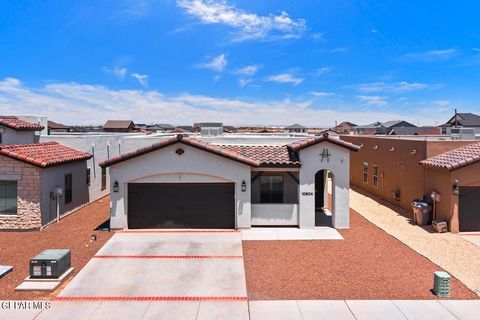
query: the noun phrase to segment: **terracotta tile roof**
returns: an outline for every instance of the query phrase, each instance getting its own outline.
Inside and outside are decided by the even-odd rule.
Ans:
[[[326,141],[331,143],[348,149],[352,151],[357,151],[361,148],[356,145],[338,138],[334,138],[329,136],[327,132],[321,136],[317,136],[308,138],[289,144],[289,146],[292,150],[297,151],[304,149],[322,142]]]
[[[175,137],[163,140],[150,146],[136,150],[102,162],[99,165],[103,167],[107,167],[148,153],[157,150],[179,143],[187,145],[236,161],[253,166],[259,166],[260,162],[257,160],[248,158],[240,154],[230,150],[224,149],[220,146],[204,141],[179,134]]]
[[[260,166],[264,167],[275,166],[300,166],[300,161],[298,155],[298,153],[292,150],[285,145],[281,146],[253,145],[218,145],[223,149],[229,150],[238,153],[245,157],[256,160],[260,162]]]
[[[440,168],[449,170],[449,171],[461,168],[480,161],[480,143],[475,143],[455,149],[449,151],[426,159],[419,163],[424,166]]]
[[[2,125],[10,128],[15,130],[32,131],[41,131],[44,127],[40,125],[39,124],[33,123],[27,121],[21,120],[14,116],[1,116],[0,114],[0,125]]]
[[[0,145],[0,155],[2,155],[18,160],[43,168],[61,165],[68,163],[90,159],[92,156],[91,154],[76,150],[55,142],[46,142],[42,143],[23,144],[9,145]]]

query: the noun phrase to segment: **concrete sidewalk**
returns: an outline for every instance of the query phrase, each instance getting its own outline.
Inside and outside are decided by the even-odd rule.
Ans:
[[[54,301],[51,308],[47,310],[8,310],[0,309],[0,319],[32,320],[97,319],[107,320],[111,319],[120,320],[174,319],[191,320],[223,319],[240,320],[316,320],[320,319],[339,320],[383,320],[387,319],[416,320],[475,320],[479,318],[480,300],[299,300],[277,301],[252,301],[248,302],[222,301],[101,301],[72,302]]]
[[[400,208],[390,205],[371,195],[361,193],[352,188],[350,191],[350,205],[352,209],[383,230],[445,270],[464,284],[478,295],[480,295],[480,247],[464,239],[460,235],[449,233],[436,233],[432,231],[430,226],[421,227],[412,224],[408,218],[408,212]]]

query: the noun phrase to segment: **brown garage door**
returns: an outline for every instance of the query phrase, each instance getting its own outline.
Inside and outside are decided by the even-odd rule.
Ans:
[[[228,183],[133,183],[128,185],[128,225],[130,229],[159,228],[235,228],[234,183]]]
[[[480,231],[480,187],[460,187],[459,204],[459,218],[460,230],[461,232],[472,231]]]

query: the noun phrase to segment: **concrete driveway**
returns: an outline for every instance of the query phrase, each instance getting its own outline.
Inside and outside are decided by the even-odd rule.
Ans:
[[[248,318],[248,310],[246,286],[240,233],[236,231],[176,230],[169,231],[157,230],[117,232],[66,287],[57,298],[57,302],[63,302],[66,306],[56,303],[54,308],[40,314],[39,319],[56,319],[71,313],[72,303],[81,305],[88,301],[89,308],[78,308],[88,319],[121,319],[128,313],[128,319],[161,319],[163,314],[167,319],[213,319],[217,318],[242,319]],[[122,309],[122,318],[117,314]]]

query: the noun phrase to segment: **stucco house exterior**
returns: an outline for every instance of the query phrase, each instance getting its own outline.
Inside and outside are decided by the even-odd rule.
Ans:
[[[315,228],[315,211],[325,206],[327,195],[325,184],[328,171],[333,177],[332,204],[332,225],[336,228],[349,228],[349,166],[350,152],[359,150],[357,145],[326,135],[307,138],[283,145],[221,144],[183,135],[165,139],[152,145],[104,161],[99,165],[109,170],[110,181],[111,225],[112,229],[159,228],[248,228],[252,226],[297,226],[301,228]]]

